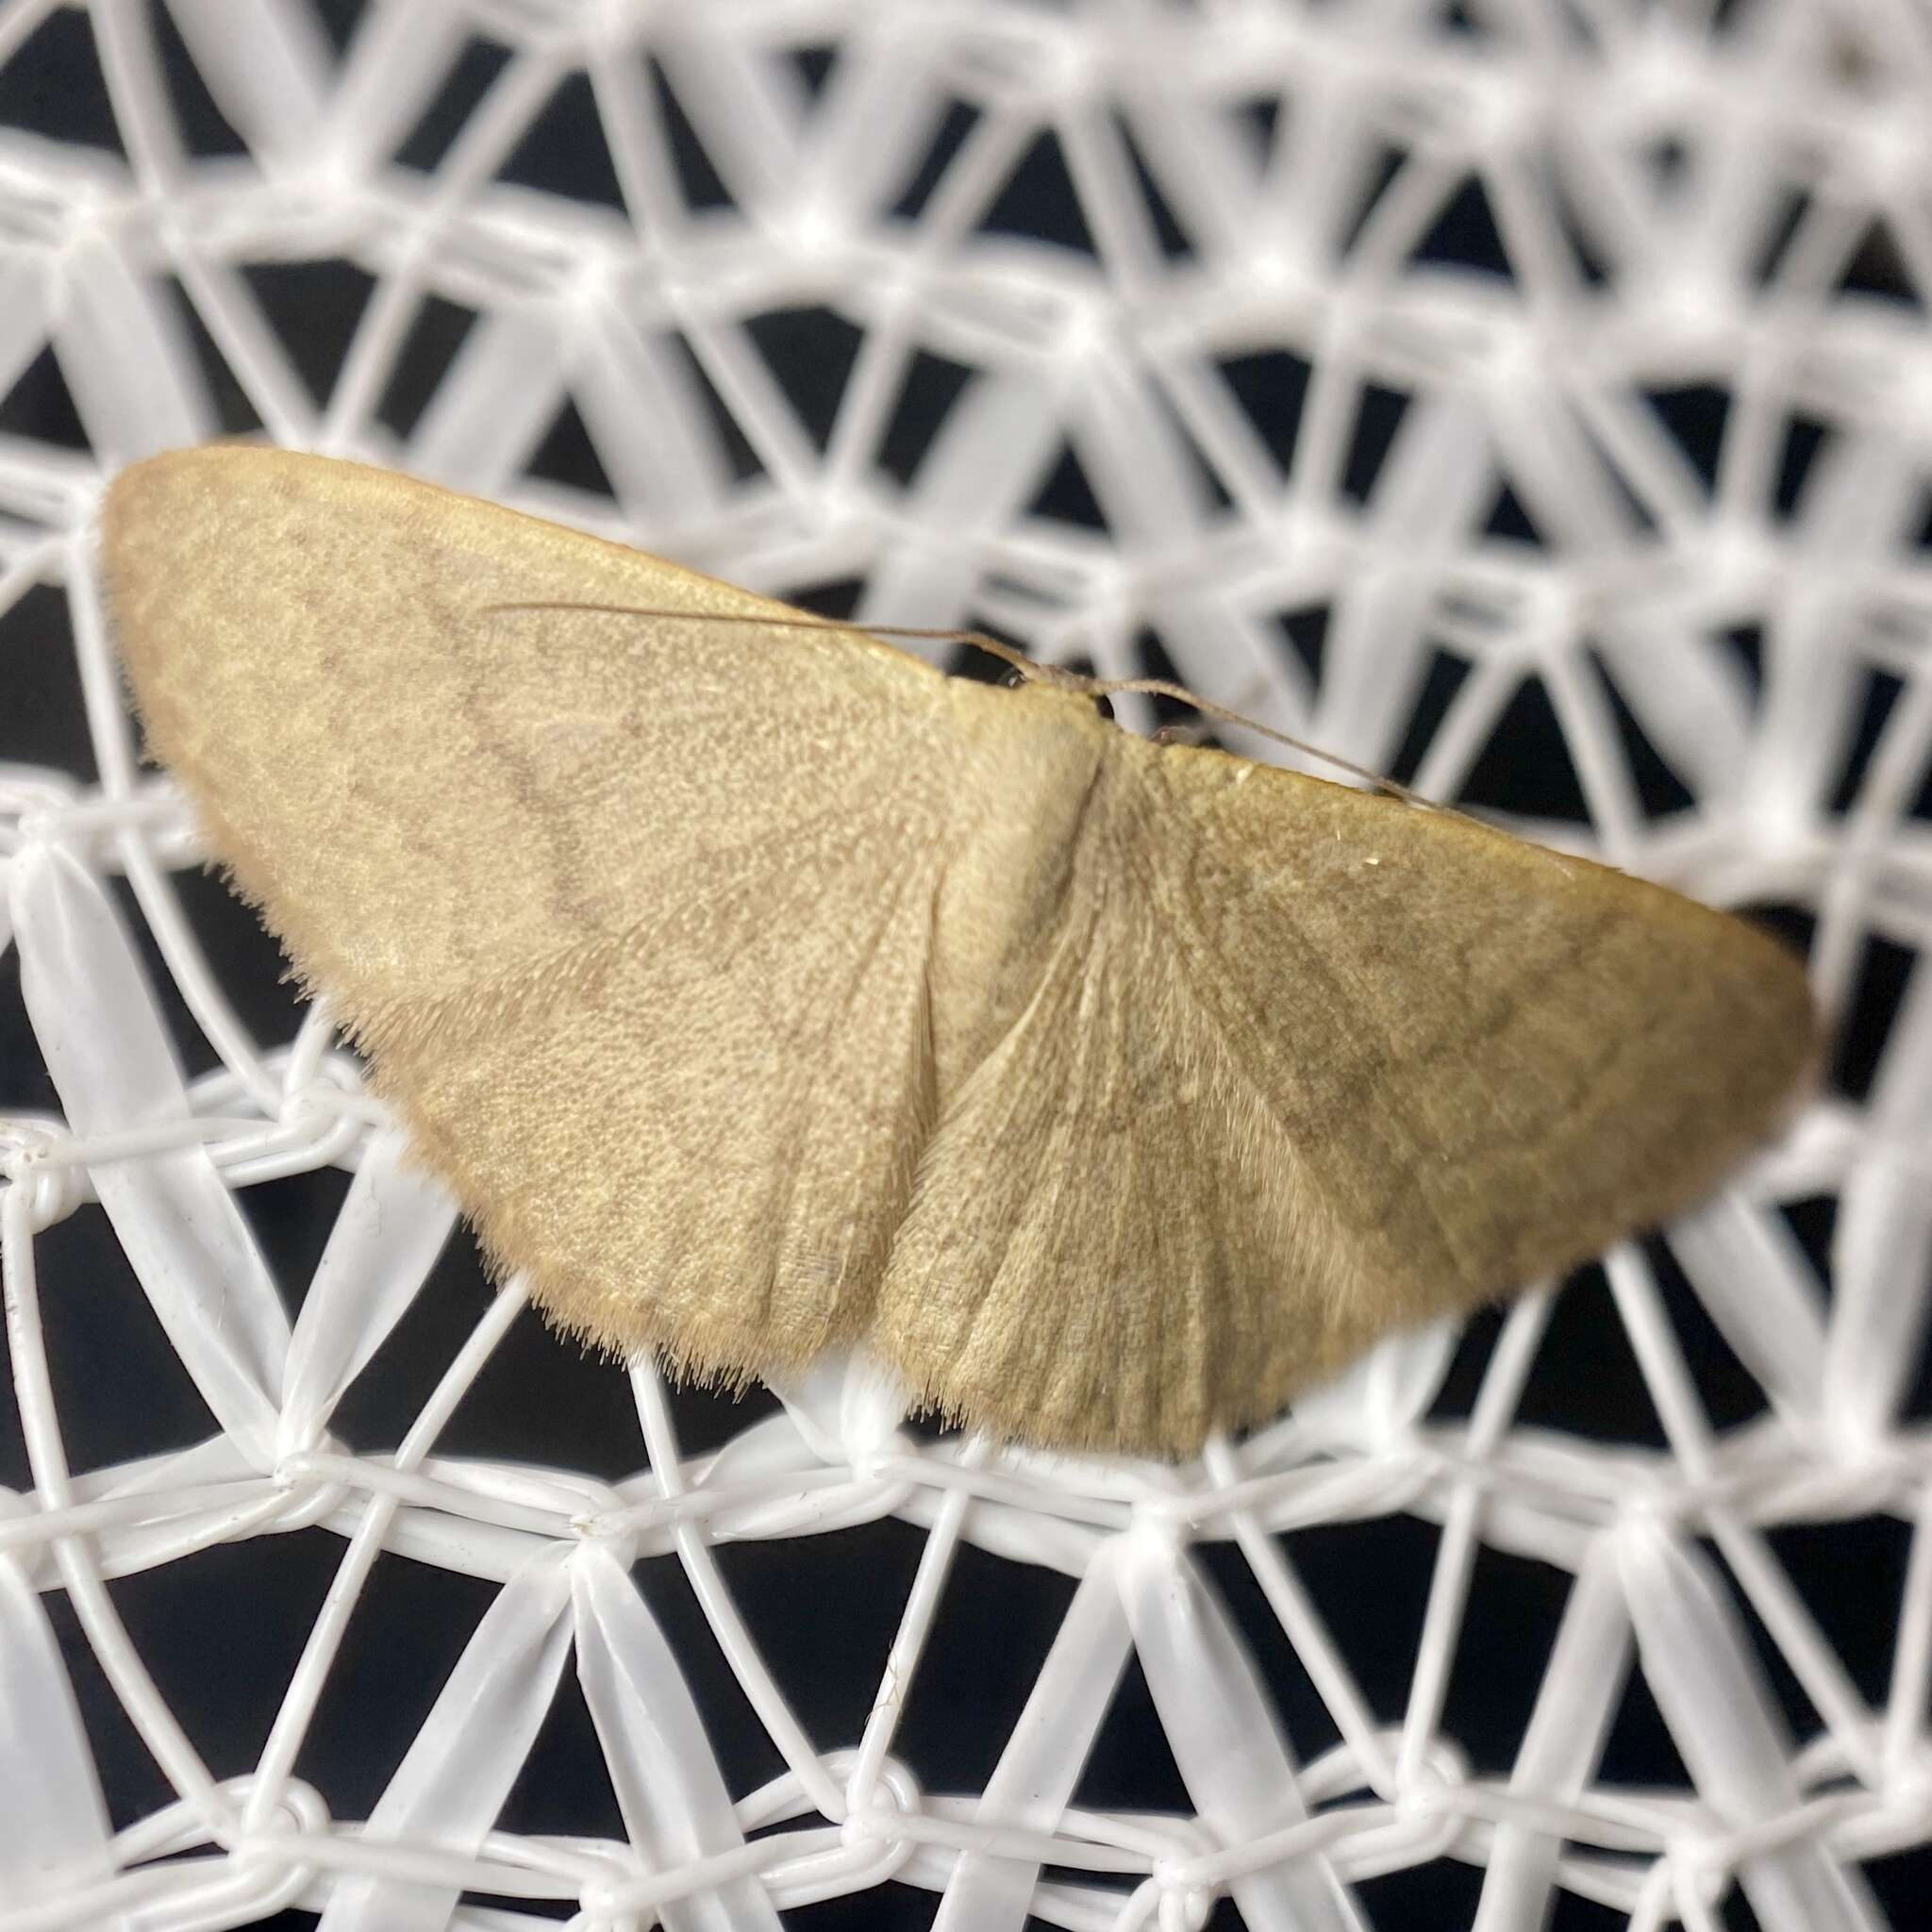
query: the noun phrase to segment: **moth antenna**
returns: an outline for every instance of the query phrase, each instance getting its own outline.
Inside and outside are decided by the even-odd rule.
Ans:
[[[1187,704],[1207,717],[1242,727],[1364,781],[1370,786],[1418,808],[1464,816],[1454,808],[1439,804],[1387,776],[1194,693],[1168,680],[1152,678],[1094,680],[1090,688],[1095,695],[1124,692],[1160,695]]]
[[[583,611],[701,623],[705,622],[774,627],[836,631],[866,636],[948,642],[970,646],[1001,659],[1019,671],[1026,680],[1059,684],[1075,680],[1083,690],[1090,681],[1059,667],[1039,664],[1013,647],[982,632],[967,629],[933,628],[861,624],[809,615],[770,616],[591,603],[568,600],[494,602],[481,607],[485,614],[546,610]]]
[[[486,614],[541,611],[575,611],[673,620],[843,632],[857,635],[961,643],[1008,662],[1025,681],[1045,683],[1097,698],[1118,693],[1162,695],[1186,704],[1204,715],[1246,729],[1344,773],[1413,808],[1485,824],[1456,808],[1431,800],[1395,780],[1196,694],[1170,681],[1153,678],[1104,680],[1028,658],[1016,648],[979,631],[873,625],[812,616],[771,616],[687,610],[567,600],[500,601],[480,607]]]
[[[1158,679],[1087,680],[1087,689],[1096,696],[1119,691],[1163,695],[1187,704],[1203,714],[1249,730],[1364,781],[1371,788],[1417,809],[1457,819],[1496,836],[1510,836],[1485,821],[1455,806],[1429,798],[1395,780],[1198,695],[1170,681]],[[1543,853],[1562,871],[1569,871],[1564,856],[1533,841],[1526,841],[1532,851]]]

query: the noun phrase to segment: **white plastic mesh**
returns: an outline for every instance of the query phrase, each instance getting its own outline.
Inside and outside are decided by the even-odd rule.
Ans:
[[[902,1925],[1125,1925],[1849,1928],[1922,1923],[1932,1818],[1932,1510],[1921,1354],[1932,1234],[1932,991],[1911,963],[1932,926],[1932,585],[1924,544],[1932,409],[1932,21],[1909,0],[1373,4],[541,0],[101,0],[0,8],[0,1093],[8,1333],[17,1418],[0,1506],[0,1928],[378,1927]],[[888,1393],[840,1365],[747,1414],[535,1344],[494,1377],[529,1317],[431,1273],[451,1215],[410,1173],[321,1014],[300,1021],[224,904],[173,788],[136,764],[88,541],[103,478],[147,451],[256,429],[285,444],[389,462],[881,624],[983,625],[1117,675],[1161,668],[1273,724],[1718,901],[1781,908],[1840,1034],[1829,1083],[1791,1135],[1703,1213],[1504,1316],[1399,1341],[1279,1424],[1181,1469],[1058,1460],[904,1429]],[[409,1332],[446,1341],[392,1427],[344,1420]],[[288,1606],[263,1583],[280,1548],[326,1552],[275,1674],[258,1662]],[[438,1661],[380,1674],[389,1612],[448,1635]],[[326,1739],[387,1724],[369,1805]],[[621,1390],[628,1440],[580,1455],[576,1409]],[[1101,1776],[1119,1685],[1146,1721]],[[948,1786],[945,1738],[979,1724],[984,1761]],[[855,1675],[840,1633],[869,1615],[880,1643]]]

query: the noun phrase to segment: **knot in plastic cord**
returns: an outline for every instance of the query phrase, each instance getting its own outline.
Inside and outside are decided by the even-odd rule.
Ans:
[[[1188,1861],[1171,1856],[1155,1859],[1149,1875],[1158,1890],[1154,1920],[1160,1932],[1202,1932],[1213,1909],[1217,1890],[1189,1880],[1186,1874]]]
[[[271,1474],[275,1485],[283,1491],[284,1500],[272,1520],[280,1530],[293,1530],[313,1526],[327,1520],[350,1496],[350,1487],[339,1478],[321,1476],[312,1465],[317,1458],[343,1455],[343,1446],[325,1431],[300,1449],[278,1454]]]
[[[604,1868],[605,1874],[586,1880],[576,1891],[580,1917],[570,1922],[598,1928],[633,1924],[632,1909],[625,1902],[625,1892],[640,1877],[640,1866],[626,1865],[611,1853],[584,1846],[583,1854]],[[640,1917],[634,1923],[659,1924],[663,1921]]]
[[[1467,1807],[1459,1799],[1471,1783],[1471,1771],[1467,1757],[1446,1739],[1437,1738],[1423,1751],[1418,1774],[1405,1781],[1395,1795],[1393,1832],[1388,1824],[1376,1825],[1378,1843],[1402,1842],[1406,1855],[1420,1859],[1446,1857],[1469,1824]]]
[[[345,1089],[338,1067],[331,1058],[301,1086],[286,1091],[275,1123],[287,1139],[289,1153],[303,1152],[316,1167],[328,1166],[346,1155],[369,1134],[369,1102],[359,1091]]]
[[[69,1217],[85,1199],[85,1170],[76,1165],[50,1158],[67,1138],[58,1125],[18,1116],[0,1120],[0,1181],[27,1190],[27,1208],[31,1229],[37,1234]]]
[[[808,1855],[787,1867],[788,1879],[814,1886],[830,1885],[842,1893],[877,1886],[895,1876],[918,1850],[918,1840],[893,1824],[896,1818],[917,1814],[921,1808],[919,1787],[904,1765],[889,1758],[880,1766],[868,1806],[850,1814],[840,1824],[837,1843],[827,1850]]]
[[[278,1792],[275,1804],[250,1840],[278,1839],[291,1836],[317,1836],[328,1826],[332,1815],[325,1801],[314,1787],[302,1779],[291,1779]]]
[[[1641,1477],[1632,1481],[1627,1492],[1616,1501],[1609,1532],[1623,1542],[1641,1548],[1674,1534],[1684,1514],[1684,1499]]]
[[[1686,1834],[1672,1840],[1666,1848],[1661,1862],[1677,1916],[1687,1924],[1708,1922],[1730,1888],[1735,1865],[1725,1840],[1698,1834]]]
[[[608,1554],[622,1569],[627,1570],[638,1560],[641,1527],[634,1509],[625,1507],[622,1498],[612,1493],[603,1505],[573,1514],[569,1524],[570,1532],[576,1538],[579,1550],[600,1550]]]
[[[1174,1559],[1185,1544],[1193,1540],[1196,1517],[1212,1504],[1198,1494],[1150,1488],[1141,1490],[1131,1499],[1129,1523],[1123,1535],[1139,1554]]]
[[[909,1855],[914,1843],[898,1826],[898,1820],[920,1812],[922,1791],[910,1770],[899,1760],[888,1757],[875,1774],[866,1805],[850,1811],[840,1828],[842,1844],[854,1848],[875,1845],[891,1848],[897,1863]]]
[[[16,823],[16,831],[20,848],[72,849],[75,841],[69,822],[73,800],[64,799],[57,801],[50,800],[22,812]]]
[[[79,794],[79,786],[64,774],[55,772],[32,770],[25,772],[13,772],[0,777],[0,816],[15,815],[17,833],[25,842],[30,826],[35,828],[34,837],[43,836],[38,826],[74,803]]]

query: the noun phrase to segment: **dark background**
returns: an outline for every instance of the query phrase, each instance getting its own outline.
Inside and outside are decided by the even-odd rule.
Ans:
[[[160,1686],[218,1776],[250,1767],[341,1554],[341,1540],[319,1528],[216,1550],[112,1585],[113,1599]],[[924,1535],[891,1520],[819,1538],[721,1547],[718,1557],[778,1681],[821,1748],[857,1742]],[[96,1208],[48,1231],[40,1255],[48,1340],[76,1472],[201,1441],[211,1427]],[[388,1556],[378,1563],[297,1768],[344,1818],[372,1808],[495,1589]],[[1070,1581],[963,1547],[895,1749],[931,1790],[975,1790],[990,1774],[1071,1596]],[[644,1460],[625,1380],[525,1317],[444,1432],[437,1450],[626,1475]],[[1384,1723],[1399,1722],[1408,1690],[1437,1529],[1401,1516],[1290,1536],[1291,1558]],[[1485,1774],[1508,1774],[1568,1591],[1564,1573],[1487,1548],[1479,1554],[1443,1726]],[[1659,1451],[1665,1441],[1600,1272],[1586,1268],[1560,1297],[1519,1419],[1589,1439]],[[1883,1705],[1908,1541],[1904,1523],[1874,1518],[1775,1530],[1771,1542],[1867,1699]],[[0,624],[0,755],[95,776],[59,592],[38,590]],[[475,1320],[488,1290],[465,1238],[339,1409],[336,1432],[360,1450],[393,1445]],[[0,123],[120,150],[85,13],[57,10],[0,73]],[[624,1835],[580,1694],[568,1671],[553,1713],[500,1823],[508,1831]],[[689,1674],[735,1796],[783,1769],[724,1662],[677,1563],[641,1565],[640,1584]],[[1583,801],[1547,696],[1528,683],[1472,774],[1465,804],[1581,821]],[[374,282],[353,263],[261,264],[250,276],[319,396],[326,392]],[[1108,1808],[1192,1812],[1137,1665],[1131,1663],[1076,1798]],[[215,880],[189,874],[177,882],[225,986],[262,1039],[288,1038],[295,1020],[273,944]],[[174,1795],[120,1710],[60,1593],[45,1599],[65,1645],[115,1826],[130,1824]],[[1337,1741],[1334,1726],[1236,1552],[1209,1543],[1195,1551],[1246,1634],[1304,1762]],[[586,81],[568,79],[505,173],[532,186],[620,205]],[[755,339],[809,424],[826,433],[858,341],[855,327],[827,308],[764,317]],[[294,1307],[348,1183],[327,1172],[254,1187],[239,1197]],[[1650,1249],[1713,1423],[1721,1430],[1763,1413],[1764,1395],[1719,1338],[1660,1241]],[[1091,246],[1058,147],[1047,134],[1024,158],[988,223],[1079,251]],[[1362,1905],[1383,1932],[1468,1924],[1481,1873],[1445,1862],[1360,1884]],[[1863,1098],[1913,960],[1875,937],[1832,1067],[1838,1088]],[[1683,1787],[1690,1782],[1641,1674],[1632,1674],[1605,1757],[1605,1781]],[[381,412],[406,434],[462,339],[469,314],[431,298]],[[58,1110],[23,1016],[14,955],[0,957],[0,1108]],[[1227,365],[1237,393],[1284,458],[1292,444],[1307,366],[1278,351]],[[454,72],[445,99],[402,143],[402,165],[432,169],[507,55],[479,35]],[[0,402],[0,432],[83,449],[86,444],[51,354]],[[884,459],[909,475],[967,374],[928,357],[908,388]],[[935,1901],[900,1885],[789,1914],[807,1932],[924,1925]],[[152,12],[190,143],[201,154],[241,152],[158,6]],[[1472,180],[1429,242],[1437,258],[1508,275],[1482,189]],[[1717,382],[1652,398],[1707,475],[1712,474],[1731,399]],[[675,1407],[687,1452],[724,1441],[774,1404],[761,1390],[737,1403],[685,1390]],[[566,408],[531,468],[586,489],[606,487],[589,437]],[[1487,1314],[1472,1322],[1435,1412],[1446,1424],[1468,1414],[1499,1325]],[[1867,1872],[1901,1927],[1917,1922],[1932,1875],[1924,1853],[1874,1862]],[[1441,649],[1394,776],[1411,772],[1468,667]],[[661,71],[653,73],[694,208],[724,194]],[[1365,496],[1404,404],[1378,391],[1358,422],[1349,483]],[[1652,811],[1674,811],[1689,795],[1625,711],[1628,748]],[[1036,512],[1101,528],[1094,498],[1070,452]],[[1805,1694],[1740,1597],[1770,1680],[1801,1738],[1817,1728]],[[1849,802],[1899,685],[1874,669],[1865,724],[1836,800]],[[192,1074],[213,1065],[123,891]],[[1786,1210],[1825,1284],[1835,1202],[1822,1197]],[[1283,612],[1281,642],[1320,677],[1325,610]],[[1793,422],[1777,509],[1788,513],[1826,429]],[[1894,256],[1875,234],[1854,273],[1871,292],[1906,294]],[[916,213],[974,111],[966,104],[900,207]],[[1607,1932],[1622,1917],[1563,1893],[1557,1932]],[[11,1407],[0,1416],[0,1482],[31,1486]],[[204,340],[230,433],[258,427]],[[1496,534],[1534,543],[1538,536],[1507,489],[1493,513]],[[851,609],[858,585],[793,587],[829,615]],[[360,8],[333,0],[316,11],[343,45]],[[796,56],[808,82],[822,82],[837,51],[806,46]],[[1801,946],[1810,931],[1801,908],[1763,908]],[[1760,639],[1745,626],[1730,641],[1755,676]],[[1191,246],[1171,211],[1157,208],[1176,260]],[[1735,1890],[1722,1916],[1738,1932],[1756,1923]],[[1171,668],[1151,634],[1141,641],[1148,673]],[[1923,1363],[1911,1414],[1932,1414]],[[1266,99],[1252,104],[1259,140],[1273,131]],[[292,1930],[314,1916],[291,1910],[271,1923]],[[1213,1924],[1240,1923],[1224,1899]]]

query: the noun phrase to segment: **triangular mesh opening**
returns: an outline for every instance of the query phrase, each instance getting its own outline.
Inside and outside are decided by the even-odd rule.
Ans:
[[[1011,236],[1048,243],[1078,255],[1092,256],[1095,245],[1057,133],[1045,128],[1021,153],[1007,178],[979,219],[978,233],[991,236]]]
[[[590,75],[580,72],[567,75],[530,123],[498,172],[498,179],[579,203],[624,211],[625,200],[617,171],[603,135]]]

